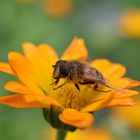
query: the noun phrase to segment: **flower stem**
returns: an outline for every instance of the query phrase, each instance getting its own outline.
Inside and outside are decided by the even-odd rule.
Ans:
[[[67,133],[67,131],[62,130],[58,129],[57,132],[56,140],[65,140],[65,137]]]

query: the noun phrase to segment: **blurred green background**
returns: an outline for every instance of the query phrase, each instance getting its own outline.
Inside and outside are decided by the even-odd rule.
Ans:
[[[45,13],[42,7],[42,0],[33,0],[29,3],[24,3],[19,0],[0,0],[0,61],[7,61],[7,53],[11,51],[21,51],[21,45],[23,42],[30,41],[36,44],[45,43],[52,45],[57,51],[61,55],[68,45],[72,39],[75,36],[84,38],[89,52],[89,61],[93,59],[105,57],[117,62],[121,63],[127,67],[127,75],[135,79],[140,80],[140,38],[122,37],[119,31],[119,19],[123,12],[124,11],[130,8],[140,8],[140,0],[105,0],[73,0],[73,7],[71,11],[67,16],[56,18]],[[46,128],[50,126],[43,120],[41,109],[13,109],[3,105],[0,105],[0,140],[37,140],[41,138]],[[3,86],[5,82],[12,79],[12,77],[4,73],[0,73],[0,96],[10,94],[10,93],[4,90]],[[105,110],[98,113],[95,122],[96,126],[101,122],[105,125],[107,117],[102,118],[103,114],[105,117],[108,111]],[[131,131],[128,139],[128,132],[125,136],[127,135],[126,140],[136,140],[140,139],[139,132],[135,132]],[[112,127],[121,127],[116,125]],[[123,140],[120,136],[119,140]],[[102,119],[102,121],[98,120]]]

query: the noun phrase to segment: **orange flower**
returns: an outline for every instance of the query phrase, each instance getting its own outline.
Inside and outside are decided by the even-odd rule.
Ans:
[[[56,90],[53,90],[54,87],[50,84],[54,82],[53,75],[53,70],[52,66],[58,61],[58,57],[56,53],[52,47],[46,44],[42,44],[38,46],[28,42],[23,44],[24,55],[17,52],[10,52],[8,55],[9,63],[0,62],[0,70],[7,73],[11,74],[16,77],[20,81],[11,81],[5,84],[5,89],[17,93],[12,95],[6,96],[0,98],[0,102],[9,106],[19,108],[44,108],[44,115],[47,121],[51,123],[53,127],[59,128],[62,127],[62,123],[66,125],[68,128],[73,126],[71,130],[74,130],[74,128],[84,129],[88,127],[92,123],[94,118],[91,112],[95,112],[95,111],[106,107],[119,106],[133,105],[134,103],[131,97],[138,92],[131,90],[127,90],[123,93],[113,90],[109,92],[102,92],[96,91],[87,85],[80,85],[80,90],[79,92],[71,82],[66,83],[63,87]],[[122,88],[127,89],[140,85],[140,82],[135,81],[129,78],[123,77],[125,73],[125,67],[119,64],[110,62],[109,60],[103,59],[98,59],[91,62],[91,66],[96,67],[104,76],[106,78],[117,85]],[[67,49],[62,56],[61,59],[68,60],[77,60],[86,61],[88,53],[85,47],[84,40],[82,39],[74,38]],[[106,90],[106,86],[100,85],[99,88]],[[65,79],[63,79],[57,84],[60,85],[63,83]]]
[[[140,38],[140,9],[132,9],[125,11],[122,15],[120,19],[120,27],[122,34],[128,37],[136,38]]]
[[[125,109],[121,107],[114,109],[113,110],[113,116],[120,120],[125,122],[126,123],[135,130],[140,132],[140,118],[139,120],[140,112],[140,100],[138,100],[136,105],[130,107],[126,107]]]
[[[44,11],[45,11],[50,15],[54,17],[61,17],[65,15],[71,10],[72,6],[72,0],[43,0],[42,7],[43,5]]]
[[[66,15],[71,11],[72,7],[72,0],[43,0],[41,1],[40,2],[40,3],[44,11],[49,15],[56,18],[62,17]],[[20,3],[25,4],[32,4],[36,1],[34,0],[16,0]]]

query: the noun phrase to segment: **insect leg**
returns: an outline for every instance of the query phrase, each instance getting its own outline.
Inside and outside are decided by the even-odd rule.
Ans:
[[[55,90],[59,88],[60,88],[66,84],[66,82],[63,83],[63,84],[55,88],[52,89]]]
[[[95,82],[90,81],[86,81],[84,82],[80,82],[78,83],[82,85],[91,84],[95,84]]]
[[[53,85],[53,84],[57,85],[59,81],[59,78],[57,78],[56,81],[55,81],[49,85]]]
[[[75,86],[78,90],[79,92],[80,90],[79,85],[76,83],[75,82]]]
[[[61,87],[67,83],[69,79],[69,74],[65,82],[61,85],[53,89],[54,90],[55,90]],[[57,78],[55,82],[55,85],[57,85],[58,81],[59,83],[60,78]]]
[[[111,90],[106,91],[102,90],[99,90],[98,88],[98,84],[96,83],[93,88],[94,88],[95,91],[104,92],[110,92]]]
[[[94,85],[96,83],[92,81],[85,81],[83,82],[79,82],[79,84],[83,85],[87,85],[91,88],[94,88],[90,85]]]

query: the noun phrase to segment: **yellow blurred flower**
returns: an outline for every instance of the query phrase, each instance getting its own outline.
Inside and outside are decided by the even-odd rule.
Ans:
[[[71,82],[66,83],[63,87],[56,90],[53,90],[54,87],[50,84],[54,82],[53,75],[53,70],[52,65],[54,65],[59,59],[56,53],[52,47],[46,44],[43,44],[36,46],[33,44],[28,42],[23,44],[24,55],[17,52],[9,52],[8,57],[9,63],[0,62],[0,70],[7,73],[11,74],[16,77],[20,81],[11,81],[5,84],[5,89],[17,93],[12,95],[6,96],[0,98],[0,102],[4,104],[12,107],[21,108],[44,108],[44,115],[46,119],[53,127],[58,128],[64,128],[73,131],[69,127],[73,126],[75,128],[84,129],[88,127],[93,122],[94,116],[90,113],[95,111],[106,107],[119,106],[134,105],[133,99],[130,97],[138,93],[132,90],[127,90],[123,93],[113,90],[108,91],[110,92],[102,92],[96,91],[92,88],[87,85],[80,85],[80,90],[79,92]],[[140,85],[140,82],[135,81],[129,78],[123,77],[126,71],[124,66],[117,63],[113,63],[106,59],[97,59],[91,62],[91,66],[93,66],[99,70],[103,74],[105,78],[116,84],[121,88],[128,89]],[[80,60],[86,62],[88,54],[85,44],[83,39],[74,38],[60,59],[65,60]],[[100,85],[99,88],[106,90],[106,86]],[[58,85],[63,83],[65,79],[61,79]]]
[[[83,131],[79,130],[77,130],[74,132],[69,132],[66,137],[65,140],[115,140],[115,139],[110,132],[102,128],[90,128]],[[47,139],[54,140],[55,140],[56,135],[56,131],[54,129],[48,134],[50,135],[46,135],[46,133],[44,133],[44,139],[42,140],[49,140]]]
[[[66,135],[66,140],[115,140],[111,134],[111,133],[103,129],[99,128],[91,128],[89,129],[88,129],[84,131],[77,130],[77,131],[73,133],[69,132],[67,136]]]
[[[43,1],[42,5],[45,12],[51,16],[56,17],[62,17],[66,15],[67,13],[68,15],[68,11],[69,13],[72,7],[72,0],[43,0]]]
[[[122,29],[120,29],[123,35],[127,37],[138,38],[140,38],[140,9],[130,9],[126,11],[122,14],[122,15],[120,19],[120,28]]]
[[[121,107],[113,109],[113,117],[115,117],[120,120],[124,121],[126,123],[135,130],[138,131],[140,131],[140,100],[138,100],[136,105],[130,107],[126,107],[125,109]]]

